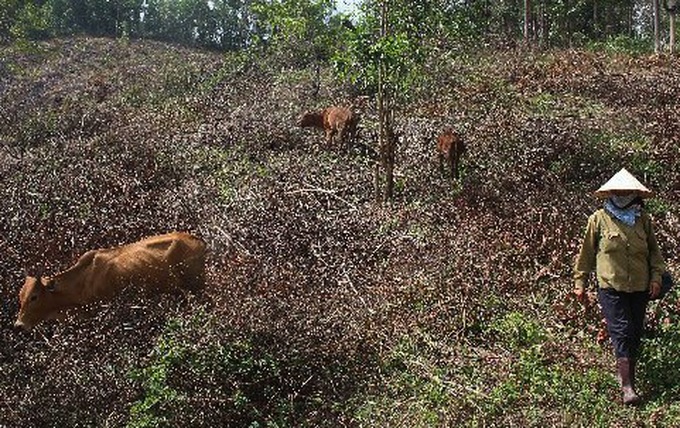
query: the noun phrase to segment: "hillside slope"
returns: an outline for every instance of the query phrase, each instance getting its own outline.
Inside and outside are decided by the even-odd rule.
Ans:
[[[588,215],[599,205],[590,194],[624,165],[658,193],[648,206],[656,222],[659,240],[672,272],[677,272],[679,158],[680,64],[676,59],[571,51],[540,53],[528,52],[447,53],[433,60],[421,88],[414,88],[413,102],[397,111],[398,146],[395,202],[383,205],[374,203],[371,160],[360,147],[346,154],[324,148],[320,132],[295,127],[295,119],[305,110],[349,101],[345,88],[326,75],[315,98],[312,70],[280,71],[264,58],[203,52],[152,42],[76,38],[50,41],[29,52],[0,47],[0,238],[3,309],[0,330],[0,426],[580,426],[671,425],[680,423],[680,380],[678,304],[675,296],[651,307],[641,387],[649,400],[639,412],[620,407],[610,347],[595,341],[601,323],[596,308],[582,308],[567,300],[572,262]],[[29,334],[12,331],[19,289],[26,271],[52,273],[66,268],[88,249],[111,246],[170,230],[187,230],[202,236],[210,245],[209,282],[205,295],[182,302],[168,295],[142,301],[128,295],[100,308],[91,317],[41,325]],[[469,142],[460,185],[439,176],[433,154],[434,133],[446,126],[455,126]],[[371,147],[376,130],[375,105],[371,100],[360,125],[360,146]]]

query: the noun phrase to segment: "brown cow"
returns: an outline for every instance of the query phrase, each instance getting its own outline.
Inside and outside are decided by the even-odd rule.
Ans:
[[[150,237],[135,243],[108,249],[91,250],[82,255],[74,266],[51,277],[37,277],[27,276],[24,284],[19,293],[20,307],[15,326],[29,330],[43,320],[63,318],[65,311],[95,302],[110,300],[128,286],[138,287],[148,292],[166,292],[182,290],[196,290],[203,286],[206,245],[202,240],[187,233],[176,232]]]
[[[297,122],[298,127],[312,127],[324,130],[328,147],[332,146],[335,136],[339,137],[341,145],[345,148],[354,140],[356,133],[359,117],[352,108],[344,107],[329,107],[319,112],[309,112],[302,115]]]
[[[459,178],[459,167],[460,159],[466,148],[462,137],[452,129],[448,128],[437,137],[437,149],[440,172],[443,176],[444,172],[443,162],[446,160],[450,168],[452,178],[457,179]]]

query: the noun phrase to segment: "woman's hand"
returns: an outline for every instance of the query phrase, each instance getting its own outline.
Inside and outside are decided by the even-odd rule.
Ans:
[[[577,301],[581,303],[586,303],[586,293],[584,289],[582,288],[574,288],[573,293]]]
[[[650,288],[649,295],[651,299],[654,299],[658,297],[661,291],[661,287],[660,283],[654,281],[650,283]]]

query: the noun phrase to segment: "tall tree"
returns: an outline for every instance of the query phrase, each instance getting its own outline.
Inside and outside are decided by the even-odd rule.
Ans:
[[[523,33],[524,39],[524,43],[528,46],[530,39],[530,31],[531,11],[531,0],[524,0],[524,28]]]
[[[254,25],[254,18],[251,8],[252,0],[217,0],[213,2],[214,6],[212,13],[216,35],[215,38],[216,46],[224,50],[236,50],[246,48],[251,44],[252,38],[251,31]]]
[[[52,31],[50,19],[51,17],[51,7],[43,0],[42,1],[0,0],[0,42],[14,40],[28,40],[43,39],[49,37]]]
[[[254,22],[254,36],[258,44],[272,53],[278,54],[280,59],[288,63],[301,65],[312,64],[321,59],[328,59],[337,41],[336,37],[341,28],[340,20],[333,15],[333,0],[254,0],[252,6]]]
[[[676,0],[666,0],[666,8],[669,13],[669,26],[670,32],[669,30],[670,38],[669,42],[670,48],[670,52],[673,56],[675,49],[675,15],[677,11],[677,4]]]
[[[654,39],[654,51],[657,55],[660,51],[660,23],[659,4],[659,0],[652,0],[653,10],[653,17]]]

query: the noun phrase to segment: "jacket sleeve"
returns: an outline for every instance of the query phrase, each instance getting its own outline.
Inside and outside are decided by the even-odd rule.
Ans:
[[[649,255],[650,282],[654,282],[661,283],[661,277],[666,268],[666,266],[656,239],[653,225],[651,220],[648,216],[647,229],[647,236]]]
[[[585,234],[580,251],[576,259],[573,275],[575,289],[585,289],[587,284],[587,280],[590,273],[594,271],[596,267],[596,259],[599,233],[594,213],[589,218]]]

